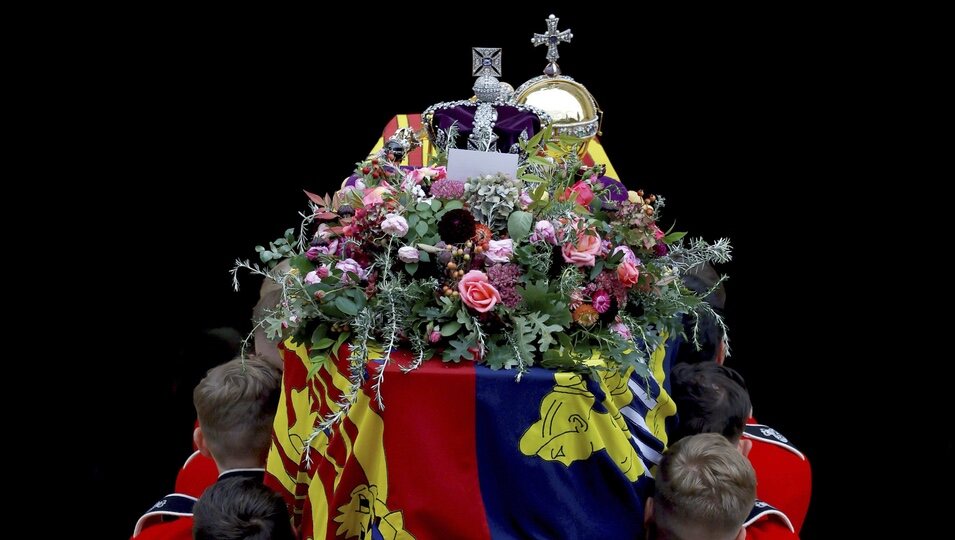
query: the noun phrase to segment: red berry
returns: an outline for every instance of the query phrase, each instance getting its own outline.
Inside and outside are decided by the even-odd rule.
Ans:
[[[377,171],[373,173],[372,172],[372,177],[376,179],[379,177],[379,173]]]
[[[370,168],[366,166],[367,167],[363,167],[361,170],[363,174],[370,174],[368,173],[372,170]]]
[[[378,165],[378,159],[374,159],[371,161],[372,165]]]

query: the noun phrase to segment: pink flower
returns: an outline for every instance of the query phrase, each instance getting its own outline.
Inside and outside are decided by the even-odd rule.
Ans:
[[[632,339],[632,335],[628,327],[621,322],[616,322],[615,324],[611,325],[610,329],[618,334],[627,340]]]
[[[611,306],[611,300],[609,294],[602,289],[595,292],[592,297],[592,304],[594,308],[598,313],[602,314],[608,311]]]
[[[620,252],[624,253],[623,257],[621,261],[631,262],[632,263],[639,264],[639,261],[631,249],[631,248],[625,245],[619,245],[613,250],[613,254]]]
[[[440,327],[435,327],[433,331],[430,333],[429,337],[429,341],[432,343],[437,343],[441,338],[442,337],[440,333]]]
[[[426,177],[434,181],[446,178],[446,167],[442,166],[437,167],[421,167],[408,172],[406,175],[406,180],[409,180],[415,184],[420,184]]]
[[[317,231],[315,235],[316,237],[326,241],[330,239],[332,234],[329,226],[325,223],[321,223],[318,227]]]
[[[408,224],[404,217],[393,213],[391,213],[386,215],[380,226],[383,232],[391,234],[397,237],[402,237],[406,235],[408,231]]]
[[[357,275],[361,279],[365,279],[367,272],[362,268],[358,262],[350,258],[348,258],[336,263],[336,269],[342,270],[343,274],[341,279],[343,283],[348,283],[348,278],[347,273],[352,273]]]
[[[632,262],[624,260],[616,268],[618,280],[626,287],[630,288],[636,284],[640,274],[638,265]]]
[[[509,261],[513,253],[513,241],[510,239],[506,239],[502,240],[491,240],[485,253],[486,259],[494,263],[505,263]]]
[[[398,257],[402,262],[409,263],[417,263],[419,260],[419,251],[415,247],[411,246],[404,246],[398,249]]]
[[[312,246],[307,250],[305,254],[306,258],[310,261],[314,261],[318,259],[318,258],[321,253],[320,248],[316,246]]]
[[[321,280],[317,273],[318,272],[314,270],[307,273],[304,279],[305,284],[310,285],[319,283]]]
[[[490,284],[488,277],[485,273],[477,270],[471,270],[462,278],[458,285],[458,288],[462,302],[467,306],[481,313],[485,313],[493,309],[497,302],[501,300],[500,294],[494,286]]]
[[[594,266],[595,262],[595,256],[600,253],[602,243],[598,236],[590,234],[582,234],[578,235],[576,244],[567,243],[563,245],[562,252],[565,262],[573,264],[579,267],[590,266]]]
[[[316,273],[319,278],[324,278],[328,276],[330,272],[330,268],[326,265],[322,265],[324,266],[318,267],[315,271]]]
[[[522,191],[519,197],[519,202],[523,208],[525,208],[533,203],[533,199],[530,193],[526,191]]]
[[[554,226],[549,220],[540,220],[535,225],[534,232],[529,240],[533,243],[537,243],[541,241],[544,241],[554,245],[558,244]]]
[[[391,191],[389,184],[386,182],[382,182],[379,186],[372,188],[368,188],[364,190],[363,203],[366,206],[371,206],[377,204],[381,204],[384,202],[383,195]]]
[[[650,227],[651,230],[655,239],[660,240],[661,240],[665,237],[665,233],[655,224],[651,224]]]
[[[590,185],[583,181],[579,181],[571,187],[566,189],[560,199],[563,201],[569,200],[573,194],[576,194],[575,202],[580,205],[585,207],[588,206],[593,199],[594,195]]]

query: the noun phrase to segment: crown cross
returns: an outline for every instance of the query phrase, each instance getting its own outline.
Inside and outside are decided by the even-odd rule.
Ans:
[[[559,19],[555,15],[551,14],[546,20],[548,28],[547,32],[543,34],[539,34],[535,33],[531,41],[536,46],[546,44],[548,48],[546,57],[549,62],[554,63],[559,58],[558,49],[559,42],[565,42],[569,43],[573,37],[570,29],[562,31],[557,31],[557,26]]]
[[[495,77],[501,76],[501,48],[494,48],[472,47],[472,76],[478,76],[487,75]]]

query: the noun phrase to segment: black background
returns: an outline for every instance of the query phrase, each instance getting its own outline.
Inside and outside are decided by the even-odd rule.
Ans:
[[[433,102],[470,97],[470,46],[503,46],[503,79],[516,86],[543,70],[545,50],[530,46],[531,34],[544,31],[548,8],[514,8],[506,14],[428,15],[397,6],[377,11],[343,7],[337,14],[185,13],[139,14],[107,32],[86,36],[94,50],[75,55],[85,68],[83,79],[70,81],[87,99],[75,102],[74,136],[81,141],[92,129],[104,135],[87,139],[77,165],[114,180],[84,184],[87,195],[101,200],[86,210],[82,258],[108,254],[114,262],[89,277],[91,287],[79,294],[93,308],[79,320],[87,339],[110,343],[84,397],[95,421],[83,431],[84,480],[116,510],[104,523],[107,538],[128,534],[139,513],[172,489],[176,469],[191,450],[191,385],[204,368],[228,357],[204,331],[228,325],[246,332],[259,281],[244,278],[242,292],[233,293],[228,272],[236,258],[255,258],[254,248],[298,224],[297,212],[306,206],[302,188],[319,193],[334,189],[369,149],[393,114],[419,112]],[[595,9],[558,11],[561,29],[572,28],[575,41],[560,48],[562,70],[590,88],[604,111],[603,143],[624,184],[668,197],[663,223],[712,240],[726,236],[733,240],[735,260],[721,269],[729,274],[727,305],[734,355],[727,361],[748,379],[758,419],[788,435],[811,458],[814,476],[813,498],[802,538],[819,537],[822,523],[836,515],[835,460],[822,432],[833,401],[820,386],[820,368],[840,362],[843,352],[809,343],[819,337],[815,318],[831,310],[818,252],[827,242],[820,157],[827,153],[831,127],[823,124],[820,112],[831,66],[820,62],[804,29],[786,21],[791,14],[712,12],[620,15]]]

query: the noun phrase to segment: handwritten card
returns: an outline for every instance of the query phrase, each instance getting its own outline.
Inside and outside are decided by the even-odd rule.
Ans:
[[[448,178],[456,180],[465,180],[470,177],[475,177],[488,174],[504,173],[512,178],[516,178],[518,165],[518,154],[476,151],[459,149],[449,149],[447,170]]]

